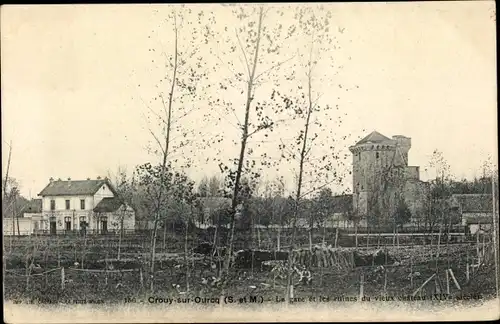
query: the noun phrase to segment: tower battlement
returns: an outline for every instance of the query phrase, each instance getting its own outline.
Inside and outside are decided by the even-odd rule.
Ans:
[[[396,145],[406,150],[408,152],[411,147],[411,138],[401,135],[396,135],[392,136],[392,138],[396,143]]]

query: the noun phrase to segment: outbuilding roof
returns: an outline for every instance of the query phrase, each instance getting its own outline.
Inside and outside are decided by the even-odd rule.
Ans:
[[[452,205],[461,209],[462,213],[491,213],[493,210],[493,203],[491,194],[454,194],[452,197],[453,202]]]
[[[120,198],[116,197],[105,197],[97,204],[93,210],[94,212],[103,213],[110,212],[114,212],[118,210],[122,205],[124,205],[123,201]]]

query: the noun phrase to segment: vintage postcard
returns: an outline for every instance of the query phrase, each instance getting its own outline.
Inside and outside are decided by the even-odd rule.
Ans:
[[[6,5],[1,7],[2,174],[4,321],[8,323],[96,323],[356,321],[480,320],[500,318],[498,273],[498,166],[495,2],[491,1],[352,3],[237,3],[134,5]]]

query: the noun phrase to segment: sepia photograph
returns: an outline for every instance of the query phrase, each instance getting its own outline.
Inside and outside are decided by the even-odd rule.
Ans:
[[[399,2],[9,5],[0,7],[1,49],[3,283],[4,323],[290,322],[491,320],[500,318],[498,247],[499,208],[497,119],[496,10],[494,1]]]

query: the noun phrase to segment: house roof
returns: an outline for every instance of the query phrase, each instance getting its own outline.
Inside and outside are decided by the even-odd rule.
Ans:
[[[452,197],[454,207],[460,207],[463,214],[464,213],[480,213],[482,212],[487,213],[491,213],[493,210],[492,194],[454,194]]]
[[[120,198],[116,197],[107,197],[105,198],[104,198],[97,204],[93,210],[95,212],[103,213],[110,212],[114,212],[118,210],[123,204],[123,202]]]
[[[114,190],[111,185],[107,179],[100,179],[96,180],[67,180],[69,181],[55,180],[51,181],[39,194],[39,196],[51,196],[84,195],[94,195],[99,189],[103,184],[107,184],[111,191],[116,194]]]
[[[32,200],[27,202],[25,206],[23,207],[22,212],[25,213],[41,213],[42,211],[42,199],[32,199]]]
[[[356,143],[356,145],[368,143],[393,143],[394,141],[378,132],[376,131],[374,131]]]

